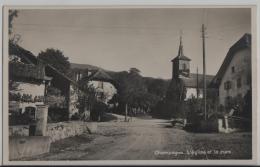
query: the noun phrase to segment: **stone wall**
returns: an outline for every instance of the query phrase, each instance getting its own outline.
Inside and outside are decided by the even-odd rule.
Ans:
[[[79,107],[79,99],[78,97],[80,92],[74,85],[70,85],[70,93],[69,97],[70,95],[69,99],[70,97],[69,104],[69,117],[70,119],[72,115],[78,112],[79,112],[78,105]]]
[[[17,125],[13,126],[9,126],[9,136],[29,136],[29,126],[27,125]]]
[[[44,153],[48,153],[50,149],[50,145],[51,141],[50,142],[50,137],[44,136],[10,136],[9,139],[9,158],[10,160],[14,160],[19,159],[25,157],[29,157],[42,154]]]
[[[72,122],[68,122],[54,123],[48,124],[47,129],[47,131],[46,135],[49,136],[50,136],[52,142],[69,137],[70,137],[74,136],[79,135],[87,131],[87,129],[88,131],[87,122],[74,121]]]
[[[94,123],[85,122],[79,121],[69,121],[71,122],[67,122],[53,123],[47,124],[47,129],[46,136],[49,136],[51,141],[52,142],[69,137],[76,136],[88,131],[88,126],[92,127]],[[9,126],[9,136],[29,136],[29,126],[27,125],[21,125],[17,126]]]

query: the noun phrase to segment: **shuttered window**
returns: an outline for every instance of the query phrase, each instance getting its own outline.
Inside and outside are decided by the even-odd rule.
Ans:
[[[232,88],[232,84],[231,81],[226,81],[224,84],[224,89],[227,90],[228,90]]]

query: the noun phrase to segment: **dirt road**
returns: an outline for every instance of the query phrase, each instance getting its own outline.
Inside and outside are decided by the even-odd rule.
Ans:
[[[251,156],[251,133],[245,133],[222,134],[216,133],[209,134],[197,133],[190,133],[180,129],[172,128],[170,122],[166,120],[156,119],[136,119],[131,122],[125,122],[121,121],[115,122],[108,122],[98,123],[99,132],[96,134],[84,134],[80,136],[70,138],[59,141],[52,144],[50,153],[35,157],[28,158],[24,160],[125,160],[178,159],[249,159]]]

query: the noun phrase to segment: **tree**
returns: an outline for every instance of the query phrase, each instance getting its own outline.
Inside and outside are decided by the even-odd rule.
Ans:
[[[151,78],[145,78],[145,83],[149,93],[150,93],[157,96],[161,99],[163,99],[165,97],[167,90],[169,86],[170,81],[168,80],[159,79]]]
[[[44,51],[41,51],[38,56],[39,59],[44,61],[44,62],[49,64],[56,68],[59,71],[65,74],[67,74],[69,72],[70,66],[70,62],[68,61],[68,57],[65,57],[62,51],[61,51],[57,49],[49,48]]]
[[[8,26],[9,40],[11,43],[16,44],[21,41],[21,35],[19,34],[13,34],[13,23],[14,19],[18,17],[18,11],[16,10],[9,10]]]
[[[181,118],[185,117],[184,106],[184,101],[186,93],[186,89],[183,82],[179,79],[172,79],[172,80],[167,91],[165,100],[163,104],[164,106],[164,116],[172,118]]]
[[[8,19],[9,25],[8,29],[9,31],[9,35],[11,35],[13,31],[13,22],[14,18],[18,17],[18,11],[16,10],[9,10],[9,19],[8,17],[9,21]]]

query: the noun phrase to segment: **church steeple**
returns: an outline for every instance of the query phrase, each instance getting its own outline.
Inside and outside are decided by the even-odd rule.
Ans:
[[[180,36],[180,42],[179,46],[178,57],[184,56],[183,53],[183,49],[182,40],[182,36]]]
[[[180,40],[178,54],[172,61],[173,68],[171,69],[173,69],[172,74],[172,78],[177,78],[181,76],[188,77],[189,77],[190,70],[189,67],[189,62],[192,60],[185,56],[184,55],[183,48],[182,35],[180,36]]]

